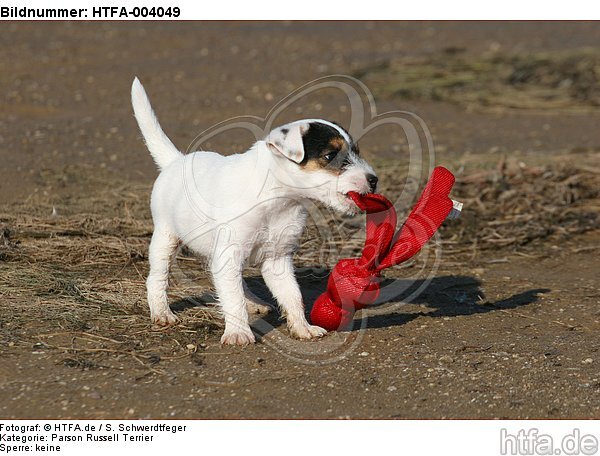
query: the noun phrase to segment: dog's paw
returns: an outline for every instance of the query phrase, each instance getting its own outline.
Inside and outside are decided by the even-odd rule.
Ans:
[[[294,325],[289,327],[290,334],[295,338],[305,340],[322,337],[327,333],[327,330],[318,326],[306,324],[304,325]]]
[[[255,337],[250,328],[245,329],[237,329],[233,331],[226,331],[221,338],[221,344],[226,345],[234,345],[243,346],[255,343]]]
[[[269,313],[272,309],[272,307],[266,304],[256,302],[248,300],[246,300],[247,308],[249,314],[257,314],[264,315]]]
[[[177,324],[181,320],[175,315],[170,311],[165,313],[157,314],[151,316],[151,319],[154,324],[161,326],[169,326]]]

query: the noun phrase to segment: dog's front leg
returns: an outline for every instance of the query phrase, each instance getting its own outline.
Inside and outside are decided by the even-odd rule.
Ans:
[[[281,309],[287,320],[287,325],[292,336],[301,339],[309,339],[323,336],[327,331],[320,327],[310,325],[306,319],[304,312],[304,306],[302,297],[299,286],[294,275],[294,269],[291,256],[283,256],[275,258],[268,258],[263,262],[262,269],[262,274],[266,284],[277,301]]]
[[[227,257],[222,256],[217,259],[213,259],[211,266],[211,270],[220,305],[225,319],[225,330],[221,340],[221,344],[236,345],[247,345],[255,342],[255,337],[251,330],[248,320],[248,312],[246,305],[242,275],[243,266],[238,259],[228,255]]]

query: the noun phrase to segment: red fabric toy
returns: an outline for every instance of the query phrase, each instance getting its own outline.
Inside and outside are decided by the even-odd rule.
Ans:
[[[396,213],[392,203],[380,194],[359,195],[353,192],[348,194],[360,209],[367,212],[366,227],[366,239],[361,258],[341,259],[330,274],[327,290],[315,300],[310,316],[312,323],[330,331],[348,328],[352,322],[355,311],[374,303],[380,294],[381,270],[400,264],[414,256],[431,237],[450,213],[453,207],[453,202],[448,196],[455,180],[453,174],[443,167],[436,167],[433,172],[421,196],[399,232],[395,234],[397,219]]]

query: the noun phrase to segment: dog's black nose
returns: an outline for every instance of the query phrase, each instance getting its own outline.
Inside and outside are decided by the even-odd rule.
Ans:
[[[378,177],[374,175],[370,174],[367,174],[366,177],[367,181],[369,184],[371,192],[375,192],[377,185],[378,181]]]

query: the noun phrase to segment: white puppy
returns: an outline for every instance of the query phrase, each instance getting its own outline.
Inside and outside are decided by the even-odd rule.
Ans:
[[[207,258],[225,320],[225,330],[220,342],[225,344],[244,345],[256,341],[249,325],[247,307],[257,300],[245,285],[242,275],[244,265],[251,258],[259,263],[264,280],[286,317],[289,330],[294,337],[308,339],[324,335],[326,331],[307,322],[301,293],[294,275],[292,256],[305,225],[307,214],[304,205],[308,199],[319,201],[343,213],[353,213],[357,208],[346,195],[350,191],[365,193],[376,190],[377,178],[372,168],[360,158],[357,146],[346,131],[334,123],[317,119],[300,120],[275,129],[244,153],[226,156],[211,152],[195,152],[184,156],[163,132],[153,112],[143,87],[136,77],[132,87],[132,102],[135,115],[148,149],[161,171],[154,185],[151,202],[154,230],[149,251],[150,272],[147,281],[148,300],[152,321],[164,325],[176,323],[178,319],[168,307],[167,288],[170,263],[179,244],[183,243],[194,252]]]

